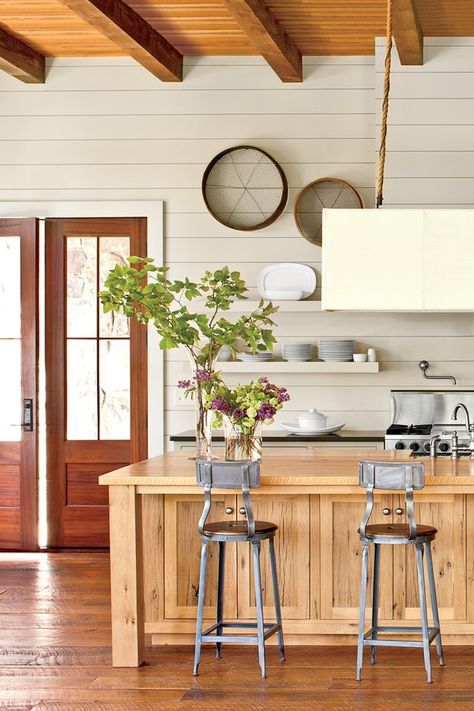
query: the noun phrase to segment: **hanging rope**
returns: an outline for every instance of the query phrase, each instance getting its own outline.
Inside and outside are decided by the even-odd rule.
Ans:
[[[378,208],[382,205],[383,199],[383,192],[384,172],[386,152],[386,143],[387,127],[389,104],[390,80],[392,40],[392,0],[387,0],[386,40],[385,72],[384,77],[384,92],[382,108],[381,131],[381,139],[379,153],[379,162],[377,182],[377,188],[376,207]]]

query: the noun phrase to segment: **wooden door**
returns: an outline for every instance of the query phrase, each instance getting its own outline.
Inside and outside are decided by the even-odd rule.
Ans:
[[[165,619],[195,619],[197,612],[201,547],[201,541],[198,531],[198,524],[203,508],[203,497],[198,495],[183,495],[165,495],[164,526],[164,549],[165,611]],[[237,617],[236,557],[236,544],[226,544],[224,615],[228,619]],[[208,548],[204,617],[215,618],[217,594],[217,565],[218,543],[210,543]],[[212,506],[208,521],[235,519],[236,505],[236,497],[231,495],[212,494]]]
[[[365,507],[365,497],[358,495],[321,495],[320,499],[321,613],[321,619],[357,620],[359,615],[359,607],[361,572],[361,557],[362,547],[358,531]],[[393,596],[392,585],[393,569],[392,546],[381,546],[380,604],[379,613],[381,619],[388,620],[392,618],[392,604]],[[371,523],[386,523],[392,521],[393,496],[376,496]],[[373,546],[370,550],[369,572],[370,572],[366,614],[370,614],[372,582]],[[391,513],[387,516],[383,514],[383,508],[388,508]]]
[[[0,549],[7,550],[12,549],[33,550],[37,548],[37,385],[36,371],[37,363],[37,221],[33,219],[0,219],[0,361],[2,374],[0,420]],[[21,427],[26,418],[31,418],[31,423]]]
[[[434,526],[439,530],[435,540],[431,545],[440,617],[441,621],[463,621],[467,619],[466,582],[466,501],[463,495],[448,494],[430,495],[428,499],[417,493],[415,500],[415,513],[417,522]],[[420,620],[418,586],[414,546],[394,546],[394,572],[395,619],[412,620]],[[399,507],[404,510],[404,497],[394,497]],[[394,520],[405,520],[404,513]],[[430,618],[431,616],[430,605],[428,605]],[[426,585],[427,579],[425,570]]]
[[[48,545],[59,547],[102,547],[108,545],[108,491],[97,483],[98,475],[147,457],[147,386],[146,329],[120,315],[104,314],[97,295],[109,270],[117,263],[123,264],[130,254],[142,256],[146,255],[146,218],[94,219],[46,219],[46,404],[47,440]]]
[[[273,494],[268,496],[262,495],[253,495],[252,502],[254,515],[257,520],[273,522],[278,525],[279,529],[275,537],[275,547],[282,611],[282,618],[287,619],[309,619],[310,577],[310,518],[309,495],[281,495]],[[251,551],[251,544],[244,543],[239,544],[238,575],[239,602],[238,613],[239,618],[248,619],[256,619],[254,584]],[[266,617],[274,619],[274,610],[273,591],[269,558],[268,543],[262,542],[261,569],[264,611]],[[244,504],[239,498],[239,508]],[[244,517],[239,513],[239,519]]]

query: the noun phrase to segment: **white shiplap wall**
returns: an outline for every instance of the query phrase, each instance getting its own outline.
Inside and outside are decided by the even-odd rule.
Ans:
[[[375,77],[373,57],[307,57],[303,85],[282,84],[261,59],[246,57],[188,59],[183,85],[162,84],[127,58],[53,60],[45,86],[26,86],[5,75],[0,75],[0,194],[2,200],[28,200],[159,199],[165,201],[165,255],[174,275],[198,276],[206,269],[227,263],[240,270],[253,289],[259,268],[273,261],[304,261],[319,270],[320,250],[300,238],[291,216],[296,192],[312,179],[325,176],[341,177],[353,183],[369,208],[373,203],[375,132]],[[354,428],[384,428],[389,420],[389,387],[422,385],[416,363],[422,358],[432,361],[437,371],[452,371],[464,385],[471,383],[472,341],[474,326],[466,315],[315,314],[277,315],[276,333],[280,341],[327,336],[353,337],[363,346],[374,345],[383,363],[381,374],[362,376],[287,375],[281,382],[291,388],[293,412],[315,405]],[[239,233],[225,228],[207,214],[200,192],[201,175],[207,163],[220,149],[245,142],[265,148],[282,164],[289,180],[290,198],[284,215],[267,229],[254,233]],[[192,411],[174,404],[174,384],[188,369],[181,351],[171,351],[166,366],[166,433],[175,432],[192,426]],[[386,204],[426,200],[427,190],[418,173],[405,188],[389,171]],[[473,100],[458,99],[457,121],[462,125],[444,134],[448,146],[460,145],[460,133],[473,131],[465,119]],[[390,131],[390,149],[397,145],[410,152],[419,145],[411,135],[412,126],[402,125]],[[407,164],[389,154],[387,171],[422,170],[422,161],[409,155]],[[420,142],[425,146],[433,126],[418,125]],[[474,97],[469,78],[458,74],[457,84]],[[461,50],[470,55],[474,67],[474,45]],[[437,116],[450,118],[438,101]],[[460,198],[452,189],[444,204]],[[452,77],[446,81],[446,91],[453,91]],[[419,122],[428,111],[420,107]]]

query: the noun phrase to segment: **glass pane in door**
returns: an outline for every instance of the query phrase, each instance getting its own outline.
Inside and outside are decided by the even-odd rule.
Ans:
[[[9,375],[3,379],[1,395],[0,418],[0,441],[21,441],[21,427],[17,426],[21,421],[22,414],[21,405],[21,281],[20,273],[21,265],[20,251],[22,239],[18,236],[1,236],[0,241],[0,361],[2,372]]]

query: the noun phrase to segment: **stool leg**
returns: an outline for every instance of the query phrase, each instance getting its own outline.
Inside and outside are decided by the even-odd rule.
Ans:
[[[417,544],[416,549],[417,569],[419,590],[420,606],[422,625],[423,648],[425,669],[427,674],[427,682],[431,684],[431,670],[430,651],[427,609],[425,585],[423,562],[423,544]]]
[[[374,546],[374,558],[373,581],[372,610],[372,627],[374,631],[372,633],[372,639],[377,639],[378,614],[379,600],[379,587],[380,565],[380,544],[375,543]],[[371,649],[370,663],[375,665],[376,646],[372,646]]]
[[[217,608],[217,614],[216,621],[219,626],[217,627],[216,632],[217,635],[221,635],[223,630],[222,624],[223,620],[224,581],[225,557],[225,542],[220,541],[218,545],[218,585]],[[216,642],[216,657],[218,660],[221,656],[222,642]]]
[[[264,631],[263,605],[262,598],[262,591],[260,565],[260,540],[252,542],[254,569],[254,581],[256,601],[257,619],[258,647],[259,662],[261,669],[262,678],[266,678],[265,648]]]
[[[269,546],[271,569],[273,585],[274,598],[276,618],[276,623],[281,626],[278,634],[278,638],[280,653],[280,660],[285,662],[285,654],[283,637],[281,611],[279,592],[274,544],[273,538],[269,538]]]
[[[359,626],[358,639],[357,666],[356,677],[357,681],[361,681],[361,673],[363,662],[364,640],[365,609],[366,607],[367,582],[368,572],[368,543],[363,543],[362,560],[361,586],[360,591],[360,609]]]
[[[205,589],[207,554],[207,549],[208,541],[203,541],[201,552],[200,579],[199,580],[198,605],[198,612],[196,632],[195,650],[195,654],[193,675],[197,677],[201,653],[202,624],[203,620],[203,613]]]
[[[439,633],[436,639],[437,652],[439,659],[440,666],[444,666],[444,657],[443,653],[440,626],[438,607],[435,581],[434,576],[431,548],[431,543],[429,540],[425,545],[426,555],[426,559],[430,591],[431,604],[434,624],[439,630]]]

